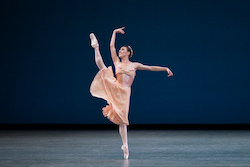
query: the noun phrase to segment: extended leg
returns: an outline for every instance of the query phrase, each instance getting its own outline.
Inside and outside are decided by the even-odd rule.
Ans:
[[[107,68],[104,63],[102,57],[100,53],[99,46],[99,44],[94,34],[92,32],[90,35],[91,42],[91,46],[94,48],[95,54],[95,60],[97,67],[98,65],[99,70],[101,70],[105,68]]]
[[[128,159],[129,155],[128,145],[127,138],[127,125],[123,123],[120,123],[119,126],[119,132],[121,136],[123,144],[122,147],[123,152],[124,150],[124,159]]]

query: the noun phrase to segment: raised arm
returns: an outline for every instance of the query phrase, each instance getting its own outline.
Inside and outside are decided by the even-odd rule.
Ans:
[[[173,76],[173,74],[171,70],[167,67],[156,66],[152,66],[144,65],[140,63],[133,63],[135,64],[135,68],[138,70],[142,70],[157,71],[166,71],[168,73],[168,77]]]
[[[116,34],[119,33],[123,34],[125,33],[123,29],[125,29],[125,27],[121,27],[123,28],[116,29],[114,30],[111,38],[110,45],[110,50],[112,59],[115,66],[120,62],[119,58],[118,58],[115,46]]]

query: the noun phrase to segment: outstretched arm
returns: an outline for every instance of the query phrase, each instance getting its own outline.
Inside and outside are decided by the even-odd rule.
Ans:
[[[117,55],[116,49],[115,46],[116,33],[119,33],[123,34],[125,33],[123,29],[125,29],[125,27],[121,27],[123,28],[116,29],[114,30],[111,38],[110,45],[110,49],[111,55],[114,65],[117,65],[120,61]]]
[[[142,70],[157,71],[166,71],[168,73],[168,77],[173,76],[173,74],[171,70],[167,67],[156,66],[152,66],[144,65],[140,63],[133,63],[136,65],[136,69],[138,70]]]

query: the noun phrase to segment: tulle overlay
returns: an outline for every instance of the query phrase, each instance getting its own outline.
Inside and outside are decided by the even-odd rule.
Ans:
[[[102,109],[103,111],[103,115],[109,119],[112,123],[118,124],[121,122],[127,124],[125,125],[129,125],[128,118],[129,106],[130,100],[131,88],[122,86],[116,79],[114,76],[113,71],[111,65],[110,67],[100,70],[96,75],[94,79],[91,84],[90,89],[92,96],[96,97],[101,98],[107,101],[108,105]]]

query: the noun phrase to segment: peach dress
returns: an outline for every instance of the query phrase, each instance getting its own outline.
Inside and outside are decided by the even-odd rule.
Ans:
[[[122,122],[123,123],[127,125],[129,125],[128,116],[131,91],[131,87],[126,87],[120,84],[114,76],[113,71],[111,66],[108,66],[110,67],[101,70],[97,73],[94,79],[91,84],[90,89],[92,96],[96,97],[101,98],[107,101],[108,105],[102,109],[103,111],[103,115],[109,119],[112,122],[118,125]],[[124,73],[130,76],[128,73],[132,71],[135,72],[135,69],[125,70],[122,68],[118,66],[118,68],[116,68],[116,74],[120,73]]]

